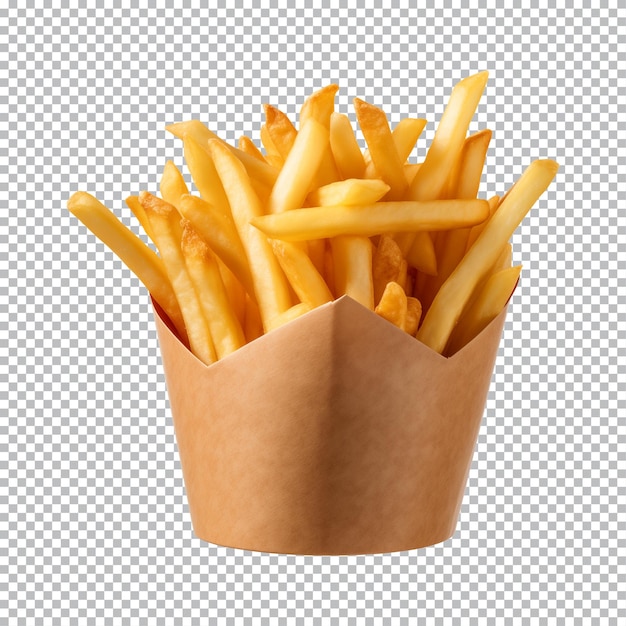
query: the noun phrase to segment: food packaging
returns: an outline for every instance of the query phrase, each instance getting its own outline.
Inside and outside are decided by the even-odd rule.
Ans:
[[[166,316],[153,301],[158,336],[185,485],[194,532],[202,540],[224,546],[263,552],[316,555],[383,553],[408,550],[443,542],[454,534],[506,314],[506,309],[464,348],[451,357],[445,358],[351,299],[343,296],[261,337],[211,366],[204,365],[180,342]]]

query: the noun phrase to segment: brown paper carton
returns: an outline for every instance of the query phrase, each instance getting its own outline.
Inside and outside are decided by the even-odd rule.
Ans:
[[[418,548],[447,540],[454,533],[506,314],[506,309],[472,342],[449,359],[441,356],[349,298],[344,296],[258,339],[208,368],[198,360],[177,340],[160,309],[154,308],[169,396],[194,531],[199,538],[220,545],[258,551],[303,554],[356,554],[390,552]]]

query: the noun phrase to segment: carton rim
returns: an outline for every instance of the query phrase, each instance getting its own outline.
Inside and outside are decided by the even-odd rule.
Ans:
[[[319,306],[280,327],[276,328],[245,344],[230,354],[209,365],[201,361],[181,340],[168,317],[150,294],[153,311],[160,318],[167,330],[198,364],[207,370],[212,368],[233,356],[240,353],[260,341],[267,341],[269,337],[275,337],[275,333],[280,333],[283,328],[296,324],[302,324],[306,317],[318,313],[326,308],[343,306],[346,299],[368,313],[376,323],[386,324],[406,336],[407,340],[418,343],[422,349],[426,350],[437,358],[447,361],[453,361],[463,353],[503,315],[505,315],[510,301],[518,286],[519,278],[501,312],[470,341],[462,348],[450,356],[444,356],[392,324],[355,300],[346,295],[340,297],[332,301]]]

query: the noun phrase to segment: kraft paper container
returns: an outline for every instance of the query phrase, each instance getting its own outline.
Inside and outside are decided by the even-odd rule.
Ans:
[[[215,544],[255,551],[301,554],[357,554],[401,551],[443,542],[454,533],[506,315],[505,309],[479,336],[454,356],[446,359],[349,298],[345,296],[267,334],[207,368],[178,341],[161,310],[155,304],[155,317],[179,451],[194,531],[199,538]]]

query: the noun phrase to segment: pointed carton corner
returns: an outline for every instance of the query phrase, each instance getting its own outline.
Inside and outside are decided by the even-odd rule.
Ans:
[[[301,554],[357,554],[391,552],[431,545],[448,539],[454,532],[486,398],[501,327],[492,329],[460,358],[446,359],[351,299],[341,298],[265,335],[212,366],[205,367],[178,340],[154,307],[173,417],[194,530],[199,538],[218,544],[259,551]]]

